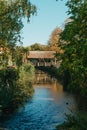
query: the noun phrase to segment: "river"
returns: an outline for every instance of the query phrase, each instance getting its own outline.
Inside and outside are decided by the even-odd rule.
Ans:
[[[53,78],[49,76],[45,73],[38,71],[36,74],[35,78],[35,82],[33,86],[35,90],[35,91],[31,99],[28,100],[23,107],[19,108],[19,109],[16,113],[12,115],[6,120],[2,121],[1,126],[2,127],[6,128],[9,130],[56,130],[56,125],[61,124],[66,120],[66,118],[65,114],[69,114],[72,112],[70,111],[75,111],[77,108],[76,102],[74,97],[75,96],[71,94],[66,92],[63,90],[63,86],[59,83]]]

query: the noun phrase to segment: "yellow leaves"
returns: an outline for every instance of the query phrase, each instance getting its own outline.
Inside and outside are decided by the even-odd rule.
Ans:
[[[59,52],[61,51],[61,48],[59,46],[60,35],[62,31],[61,29],[57,27],[57,28],[54,29],[50,37],[49,41],[48,45],[49,44],[50,51],[51,50]]]

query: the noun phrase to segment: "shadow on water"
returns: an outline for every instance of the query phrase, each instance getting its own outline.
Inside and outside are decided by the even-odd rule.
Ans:
[[[35,78],[35,82],[34,86],[35,92],[31,99],[24,105],[24,107],[19,108],[19,110],[14,114],[9,117],[9,119],[1,122],[1,126],[8,129],[9,130],[56,130],[56,125],[63,123],[65,119],[65,114],[69,114],[72,112],[70,111],[75,111],[77,107],[76,104],[76,102],[74,96],[66,92],[64,92],[63,87],[61,84],[56,81],[56,79],[52,78],[46,74],[40,71],[39,70],[36,74]]]

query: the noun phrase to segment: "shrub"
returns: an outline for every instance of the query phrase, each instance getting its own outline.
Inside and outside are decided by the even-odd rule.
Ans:
[[[67,116],[67,121],[65,122],[61,125],[57,126],[57,129],[60,130],[87,130],[87,112],[80,112],[78,113],[74,114],[76,115],[67,115],[66,118]]]
[[[25,64],[27,65],[23,65],[18,71],[16,68],[9,67],[11,68],[5,68],[0,70],[0,114],[9,113],[9,111],[11,111],[15,110],[18,106],[23,104],[32,94],[33,93],[33,89],[32,84],[34,80],[34,67],[30,64]]]

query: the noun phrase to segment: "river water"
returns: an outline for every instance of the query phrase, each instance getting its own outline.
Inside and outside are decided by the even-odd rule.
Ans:
[[[1,123],[1,127],[7,128],[9,130],[56,130],[56,125],[61,124],[66,120],[66,118],[65,114],[70,114],[72,110],[73,111],[77,110],[76,103],[75,99],[73,95],[68,93],[63,90],[63,86],[59,83],[53,78],[42,72],[39,71],[36,73],[34,86],[33,86],[35,90],[34,94],[31,99],[29,99],[27,103],[22,107],[20,108],[19,109],[16,113],[12,115],[6,120]]]

